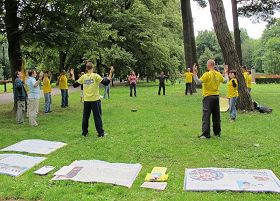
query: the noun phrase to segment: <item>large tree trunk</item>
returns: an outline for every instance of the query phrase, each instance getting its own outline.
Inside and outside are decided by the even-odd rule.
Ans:
[[[22,57],[20,45],[20,40],[21,34],[19,30],[19,20],[17,16],[18,8],[17,0],[5,0],[5,9],[6,13],[4,18],[6,31],[7,32],[8,46],[8,52],[11,70],[12,79],[14,84],[15,76],[15,72],[17,71],[21,71],[22,61]]]
[[[197,60],[196,46],[195,42],[195,38],[193,22],[191,6],[191,4],[190,0],[181,0],[181,7],[182,17],[183,27],[184,45],[184,49],[186,65],[186,68],[191,68],[191,71],[194,63],[198,63]],[[193,82],[192,89],[193,87],[193,92],[196,92],[195,85]]]
[[[245,82],[240,65],[238,56],[236,50],[235,51],[233,40],[230,33],[226,19],[225,14],[224,6],[222,0],[209,0],[210,7],[212,18],[213,23],[216,35],[220,46],[222,50],[223,55],[225,62],[229,65],[231,69],[235,69],[237,72],[237,78],[239,83],[238,88],[240,101],[237,109],[251,111],[253,108],[251,97],[247,89]]]
[[[241,42],[240,33],[239,24],[238,15],[237,4],[237,0],[231,0],[232,2],[232,8],[233,20],[234,34],[235,44],[235,48],[237,52],[239,58],[239,62],[241,66],[242,64],[242,57]]]
[[[67,56],[66,52],[62,51],[60,51],[59,54],[59,72],[62,72],[60,71],[65,70],[66,56]]]
[[[6,13],[4,19],[5,23],[5,27],[7,35],[8,43],[8,53],[10,64],[12,78],[13,84],[14,82],[16,77],[15,76],[15,72],[17,71],[21,71],[22,61],[22,55],[20,45],[20,40],[21,34],[19,30],[19,20],[17,16],[18,8],[18,1],[16,0],[5,0],[4,4]],[[16,102],[14,98],[14,106],[13,110],[15,111],[17,107],[16,106]]]

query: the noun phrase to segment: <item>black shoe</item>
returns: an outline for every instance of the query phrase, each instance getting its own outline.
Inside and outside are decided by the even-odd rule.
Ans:
[[[107,133],[103,133],[103,134],[97,136],[100,137],[104,137],[108,135]]]
[[[82,133],[83,136],[86,137],[88,136],[88,133]]]
[[[219,134],[214,134],[215,137],[221,137],[221,136],[220,132]]]

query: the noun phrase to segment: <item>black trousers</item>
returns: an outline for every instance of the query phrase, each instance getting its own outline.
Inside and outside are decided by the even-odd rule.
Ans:
[[[161,93],[161,87],[163,90],[163,95],[165,95],[165,83],[160,83],[159,86],[158,95],[162,94]]]
[[[130,96],[132,96],[132,90],[134,90],[134,96],[136,96],[136,84],[130,84]]]
[[[103,136],[104,134],[103,125],[101,116],[102,114],[101,105],[101,101],[99,100],[97,101],[84,101],[84,105],[83,116],[82,126],[83,134],[87,134],[88,132],[88,130],[89,118],[92,110],[95,124],[96,131],[98,132],[98,136]]]
[[[202,135],[203,135],[208,138],[210,137],[210,118],[212,114],[213,131],[215,135],[220,135],[221,133],[221,126],[220,113],[219,96],[208,96],[203,99],[203,108],[202,127]]]
[[[192,83],[186,83],[185,95],[189,94],[188,93],[188,89],[189,90],[191,95],[193,94],[192,87]]]

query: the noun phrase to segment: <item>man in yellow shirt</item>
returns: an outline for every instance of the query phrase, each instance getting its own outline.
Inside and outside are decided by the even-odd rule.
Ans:
[[[227,96],[229,99],[229,106],[230,116],[231,122],[234,122],[236,118],[237,112],[237,107],[236,109],[238,96],[238,82],[236,78],[236,71],[232,70],[229,73],[229,77],[230,79],[228,83],[228,92]]]
[[[45,101],[45,113],[47,113],[51,112],[51,81],[50,83],[51,77],[49,79],[49,74],[48,72],[44,72],[43,79],[43,90]]]
[[[226,77],[224,78],[221,73],[215,70],[215,61],[213,60],[208,60],[207,62],[207,66],[208,72],[204,73],[200,79],[198,79],[197,72],[197,67],[194,67],[194,79],[197,85],[198,84],[202,84],[203,96],[203,106],[202,129],[202,133],[199,137],[199,138],[204,139],[208,139],[211,137],[210,134],[210,118],[212,114],[213,128],[214,135],[220,137],[221,133],[220,107],[219,102],[219,89],[220,83],[225,82],[227,82],[228,78],[227,74],[228,68],[226,65],[224,68],[224,70]]]
[[[192,88],[193,74],[194,73],[192,73],[190,68],[187,68],[187,70],[184,75],[185,77],[186,87],[185,91],[185,95],[189,94],[188,93],[188,89],[189,90],[191,95],[193,94]]]
[[[62,100],[61,101],[61,107],[63,108],[68,107],[68,80],[66,75],[66,71],[64,70],[62,70],[58,79],[59,88],[61,91]]]
[[[94,72],[94,68],[92,63],[91,62],[87,62],[86,67],[87,73],[83,75],[76,81],[74,81],[75,79],[74,70],[72,69],[70,73],[72,75],[73,85],[76,89],[79,85],[83,85],[84,97],[84,108],[83,112],[82,129],[82,135],[87,137],[88,133],[88,123],[91,112],[92,111],[93,113],[95,125],[96,130],[98,134],[98,137],[102,137],[106,135],[104,130],[103,129],[103,125],[101,115],[102,114],[100,97],[99,92],[99,83],[101,83],[106,86],[110,84],[111,79],[112,79],[113,68],[112,66],[109,75],[107,79],[103,79],[101,76],[96,73],[92,73]]]

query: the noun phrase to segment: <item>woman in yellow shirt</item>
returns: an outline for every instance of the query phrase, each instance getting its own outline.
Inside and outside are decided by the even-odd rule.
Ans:
[[[45,101],[45,113],[47,113],[51,112],[51,85],[50,81],[51,79],[51,75],[47,72],[44,72],[43,79],[43,90]],[[50,77],[48,76],[50,75]]]
[[[229,73],[229,77],[230,79],[228,83],[228,93],[227,97],[229,98],[229,102],[230,118],[232,122],[235,121],[237,113],[237,108],[236,108],[238,96],[238,82],[236,78],[236,71],[232,70]]]
[[[66,75],[66,71],[64,70],[62,70],[58,79],[59,88],[61,91],[62,100],[61,101],[61,107],[63,108],[68,107],[68,80]]]

